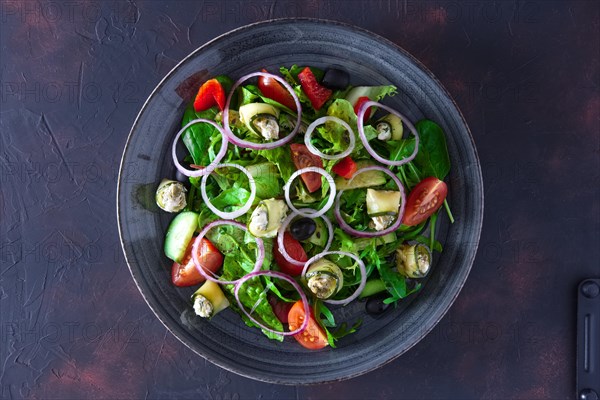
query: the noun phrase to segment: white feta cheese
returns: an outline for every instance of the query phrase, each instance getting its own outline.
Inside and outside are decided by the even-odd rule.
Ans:
[[[213,304],[205,297],[201,295],[195,295],[193,307],[196,314],[197,315],[204,318],[207,318],[212,316],[214,309]]]
[[[384,229],[391,225],[392,222],[394,221],[395,217],[394,215],[386,215],[382,216],[372,217],[372,220],[369,226],[377,231],[385,230]]]

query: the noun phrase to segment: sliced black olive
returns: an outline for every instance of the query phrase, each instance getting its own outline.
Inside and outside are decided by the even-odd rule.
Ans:
[[[325,86],[331,89],[345,89],[349,84],[349,74],[343,70],[332,68],[328,68],[325,73],[321,83]]]
[[[370,297],[366,302],[365,308],[367,313],[371,315],[379,315],[383,313],[388,309],[390,305],[383,302],[383,300],[386,298],[382,296],[377,296],[373,297]]]
[[[291,223],[290,228],[290,233],[294,239],[300,241],[308,239],[312,236],[316,229],[316,225],[315,221],[309,218],[304,217],[296,220]]]

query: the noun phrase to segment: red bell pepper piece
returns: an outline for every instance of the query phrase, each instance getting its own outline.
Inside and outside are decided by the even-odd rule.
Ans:
[[[309,99],[312,105],[315,110],[319,110],[324,104],[331,96],[333,92],[329,89],[323,86],[318,83],[316,78],[310,68],[306,66],[298,75],[299,79],[303,90]]]
[[[197,112],[206,110],[217,104],[220,110],[224,110],[226,99],[224,90],[221,84],[215,79],[210,79],[203,84],[199,89],[194,102],[194,108]]]

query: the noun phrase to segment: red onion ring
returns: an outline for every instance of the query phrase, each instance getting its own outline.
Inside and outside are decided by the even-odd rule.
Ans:
[[[192,250],[192,258],[195,266],[198,271],[205,279],[221,284],[237,284],[243,277],[233,281],[224,281],[209,275],[209,274],[201,265],[199,255],[199,247],[202,239],[210,229],[216,226],[225,225],[234,225],[247,232],[247,229],[245,225],[236,221],[222,220],[217,220],[206,225],[195,239]],[[265,254],[264,244],[262,239],[254,237],[258,250],[258,254],[252,273],[259,271],[264,260]],[[214,275],[216,274],[212,273],[210,274]]]
[[[287,332],[282,332],[274,330],[266,326],[254,319],[241,303],[239,297],[239,292],[240,288],[244,282],[258,276],[268,276],[272,278],[277,278],[282,279],[290,283],[299,294],[303,304],[304,310],[310,310],[308,300],[301,286],[292,278],[285,274],[275,271],[256,271],[248,274],[238,280],[234,290],[234,295],[239,307],[250,320],[261,328],[270,332],[286,336],[292,336],[303,332],[307,328],[308,324],[309,318],[305,318],[299,328],[295,330]]]
[[[375,159],[383,164],[393,166],[399,166],[404,164],[413,160],[418,151],[419,145],[419,136],[417,131],[413,125],[405,116],[393,109],[378,102],[372,101],[366,101],[359,108],[357,116],[357,126],[359,135],[367,152]],[[408,157],[398,161],[389,160],[382,157],[374,151],[368,142],[364,129],[363,119],[366,112],[370,106],[377,106],[400,118],[409,129],[415,138],[415,148],[412,154]]]
[[[254,149],[272,149],[285,144],[291,141],[298,131],[301,125],[301,105],[299,100],[293,89],[283,78],[269,73],[255,72],[243,76],[234,83],[228,95],[225,107],[223,111],[223,119],[224,135],[226,135],[230,142],[239,147]],[[256,76],[260,76],[274,79],[284,86],[292,96],[296,105],[296,109],[298,110],[296,124],[292,132],[283,138],[273,142],[263,143],[257,143],[241,139],[234,135],[229,124],[229,111],[231,100],[237,88],[245,81]]]
[[[223,128],[213,121],[199,118],[191,121],[179,130],[172,144],[172,158],[175,166],[179,172],[189,177],[196,177],[208,175],[224,156],[227,150],[228,141]],[[207,123],[214,126],[221,134],[222,138],[222,144],[220,149],[213,162],[203,169],[197,170],[199,169],[189,170],[182,166],[177,158],[176,151],[176,145],[181,135],[191,126],[198,123]]]
[[[305,167],[294,172],[284,186],[284,195],[288,206],[291,210],[299,215],[306,217],[316,218],[323,215],[330,209],[333,204],[335,195],[336,187],[334,180],[329,173],[323,169],[318,167]],[[327,202],[323,208],[319,210],[314,210],[309,208],[305,208],[302,210],[311,210],[314,212],[309,212],[298,210],[292,203],[290,197],[290,190],[291,184],[296,177],[307,172],[315,172],[320,174],[325,177],[329,184],[329,197]]]
[[[292,264],[298,266],[304,266],[305,262],[297,260],[291,257],[285,248],[283,238],[284,240],[284,234],[286,229],[289,224],[295,217],[301,215],[295,212],[291,212],[282,223],[278,232],[277,239],[278,247],[279,251],[286,260]],[[333,229],[332,222],[324,215],[319,216],[324,220],[327,226],[328,230],[328,240],[323,251],[328,251],[332,243],[334,234]],[[300,209],[303,210],[313,210],[311,209]]]
[[[349,155],[354,150],[356,138],[352,129],[343,119],[332,116],[324,116],[313,121],[307,128],[304,138],[305,144],[312,153],[326,160],[335,160],[343,158]],[[311,142],[311,135],[315,128],[329,121],[337,123],[343,126],[349,133],[350,142],[347,149],[341,153],[333,155],[327,155],[318,150]]]
[[[242,171],[248,177],[251,192],[250,197],[243,207],[235,211],[229,212],[225,212],[217,209],[210,201],[206,192],[206,186],[208,177],[210,173],[202,176],[200,187],[203,200],[207,207],[216,215],[223,219],[234,219],[248,212],[256,196],[256,185],[254,179],[246,168],[240,165],[231,163],[225,163],[223,164],[217,164],[213,167],[213,171],[216,169],[226,167],[233,167]]]
[[[396,183],[401,194],[401,203],[396,220],[392,225],[385,229],[380,231],[368,232],[360,231],[353,228],[343,219],[340,209],[340,198],[344,191],[344,190],[338,192],[335,203],[334,210],[334,214],[338,223],[343,230],[348,233],[358,237],[369,237],[367,238],[383,236],[396,230],[400,227],[405,208],[406,200],[405,190],[401,182],[396,175],[395,175],[387,168],[380,166],[369,166],[357,170],[349,181],[349,183],[357,176],[361,173],[373,170],[381,171],[390,176],[395,183]]]
[[[366,268],[362,260],[356,255],[351,253],[340,251],[324,251],[314,256],[305,263],[301,276],[304,281],[307,270],[311,264],[315,262],[328,255],[332,255],[336,254],[338,255],[347,256],[354,259],[358,263],[361,274],[361,280],[359,286],[353,294],[347,298],[342,300],[323,300],[330,304],[341,305],[345,305],[357,298],[364,288],[366,283]]]

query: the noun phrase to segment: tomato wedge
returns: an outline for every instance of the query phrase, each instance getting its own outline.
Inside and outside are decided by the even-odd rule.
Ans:
[[[183,260],[181,264],[174,262],[172,266],[172,281],[174,285],[181,287],[191,286],[199,284],[206,280],[198,271],[192,259],[192,250],[194,239],[193,237],[188,246]],[[223,263],[223,256],[215,246],[207,239],[203,238],[200,243],[199,254],[201,264],[205,270],[215,273],[220,269]]]
[[[199,89],[194,102],[194,108],[197,112],[206,110],[217,104],[220,110],[224,109],[226,100],[225,96],[225,92],[222,86],[217,79],[210,79],[203,84]]]
[[[334,166],[332,169],[333,172],[346,179],[350,179],[354,174],[357,170],[357,165],[350,156],[345,157],[336,164]]]
[[[361,96],[363,97],[359,97],[355,105],[354,106],[354,111],[358,116],[358,112],[360,108],[365,102],[370,101],[370,98],[366,96]],[[371,108],[368,108],[365,113],[363,119],[363,125],[369,119],[371,112]]]
[[[281,104],[287,107],[293,111],[296,111],[296,105],[294,100],[292,96],[285,87],[276,80],[275,79],[262,76],[260,76],[258,80],[258,87],[260,91],[264,96]],[[262,69],[262,72],[269,72],[264,69]]]
[[[298,75],[299,79],[303,90],[309,99],[312,105],[315,110],[319,110],[324,104],[331,96],[333,92],[329,89],[323,86],[318,83],[316,78],[310,68],[306,66]]]
[[[293,238],[289,232],[284,232],[283,243],[287,252],[292,258],[301,262],[307,262],[308,257],[304,249],[299,241]],[[273,253],[274,259],[282,272],[291,276],[296,276],[300,275],[303,269],[303,266],[298,266],[293,264],[286,260],[279,250],[278,242],[276,239],[273,248]]]
[[[428,218],[442,206],[447,194],[447,187],[446,183],[434,177],[429,177],[424,179],[412,189],[408,196],[404,215],[401,223],[408,226],[414,226],[424,221]]]
[[[318,324],[311,309],[310,313],[308,315],[309,321],[306,329],[298,334],[294,335],[294,338],[304,347],[311,350],[321,349],[327,346],[328,344],[326,333],[323,330]],[[302,301],[298,300],[292,307],[288,315],[289,329],[292,331],[299,328],[306,317],[306,315]]]
[[[316,167],[323,168],[323,164],[321,158],[311,153],[305,145],[295,143],[290,145],[292,160],[297,170],[308,167]],[[320,174],[313,172],[307,172],[300,175],[309,192],[312,193],[320,189],[322,184]]]

